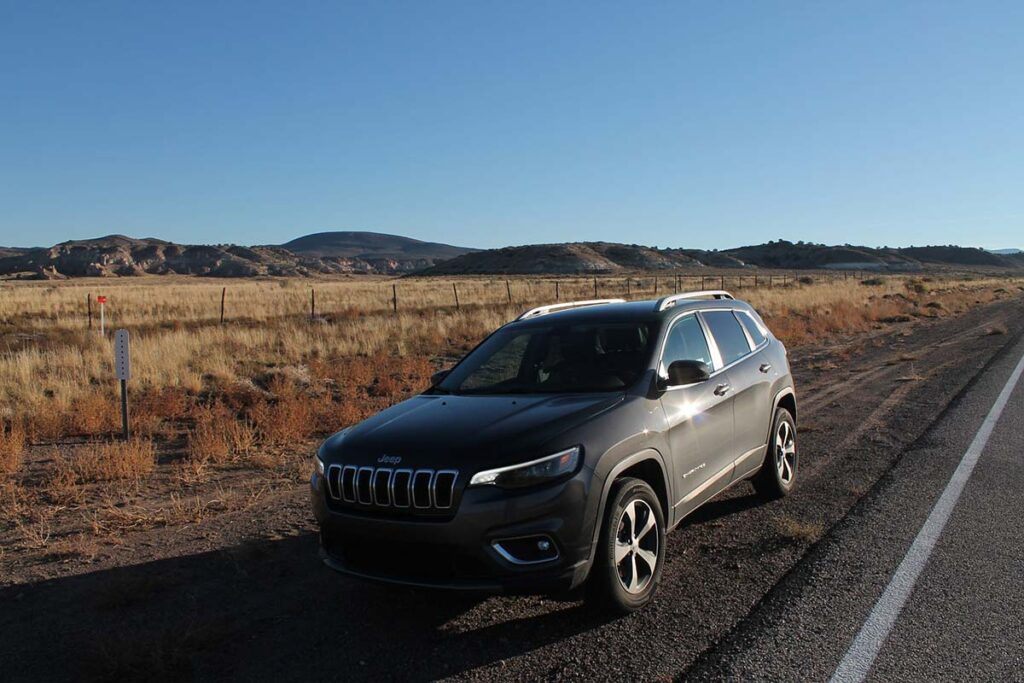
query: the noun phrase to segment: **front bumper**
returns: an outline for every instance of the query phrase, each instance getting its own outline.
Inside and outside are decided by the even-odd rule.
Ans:
[[[465,489],[454,515],[446,519],[389,516],[337,508],[327,499],[324,480],[315,474],[310,482],[313,509],[320,526],[321,556],[326,565],[338,571],[364,579],[404,585],[497,593],[554,593],[572,589],[584,583],[588,572],[597,512],[590,489],[598,482],[586,467],[573,478],[556,485],[518,492],[489,487]],[[536,535],[549,538],[559,554],[552,560],[524,565],[507,560],[493,545],[498,541]]]

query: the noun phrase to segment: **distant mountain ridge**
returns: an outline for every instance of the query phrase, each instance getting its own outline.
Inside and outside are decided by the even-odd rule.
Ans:
[[[908,272],[945,267],[1024,268],[1024,253],[997,253],[952,245],[898,248],[874,248],[850,245],[833,246],[781,240],[719,251],[679,248],[662,248],[607,242],[584,242],[529,245],[479,250],[379,233],[346,231],[317,233],[301,237],[279,246],[182,245],[155,238],[138,239],[119,235],[60,243],[48,248],[0,248],[0,277],[39,279],[96,276],[104,277],[177,274],[219,277],[300,276],[361,273],[447,275],[498,274],[604,274],[664,270],[697,270],[709,268],[845,269]]]
[[[451,259],[424,271],[425,275],[494,274],[592,274],[626,272],[640,270],[666,270],[710,267],[719,268],[836,269],[859,270],[915,271],[942,266],[1024,268],[1024,255],[1000,255],[976,248],[953,246],[937,246],[894,248],[876,248],[848,245],[835,246],[778,240],[769,243],[723,250],[667,249],[600,242],[586,242],[520,246],[474,252]]]
[[[401,274],[429,268],[447,258],[472,251],[466,248],[420,241],[404,237],[370,232],[316,233],[290,242],[287,246],[185,245],[154,238],[138,239],[120,235],[64,242],[48,248],[0,248],[0,277],[38,279],[179,274],[218,277],[307,276],[326,274],[365,273]]]

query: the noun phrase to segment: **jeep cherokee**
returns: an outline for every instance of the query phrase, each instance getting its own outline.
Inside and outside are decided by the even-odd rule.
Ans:
[[[656,301],[601,300],[563,303],[535,308],[494,332],[450,370],[435,374],[430,389],[328,438],[318,450],[311,482],[313,508],[320,527],[321,556],[329,567],[358,577],[410,585],[507,592],[550,593],[585,586],[587,597],[621,613],[635,610],[650,601],[659,582],[665,558],[665,534],[697,508],[733,484],[749,479],[764,498],[782,497],[793,491],[797,470],[795,393],[785,350],[751,306],[720,290],[672,295]]]

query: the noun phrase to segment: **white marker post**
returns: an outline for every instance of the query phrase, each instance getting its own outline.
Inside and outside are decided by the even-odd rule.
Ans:
[[[123,437],[126,441],[129,437],[129,428],[127,394],[127,381],[130,376],[130,358],[129,335],[127,330],[122,329],[115,332],[115,369],[117,378],[120,382],[121,405]]]
[[[108,297],[101,295],[96,297],[99,304],[100,310],[100,330],[101,336],[105,336],[105,305]]]

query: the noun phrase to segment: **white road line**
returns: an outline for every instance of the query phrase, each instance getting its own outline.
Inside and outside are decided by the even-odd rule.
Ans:
[[[832,677],[832,683],[858,683],[866,678],[906,601],[910,595],[938,540],[1019,379],[1024,371],[1024,357],[1022,357],[995,402],[941,495],[879,600],[873,608]]]

